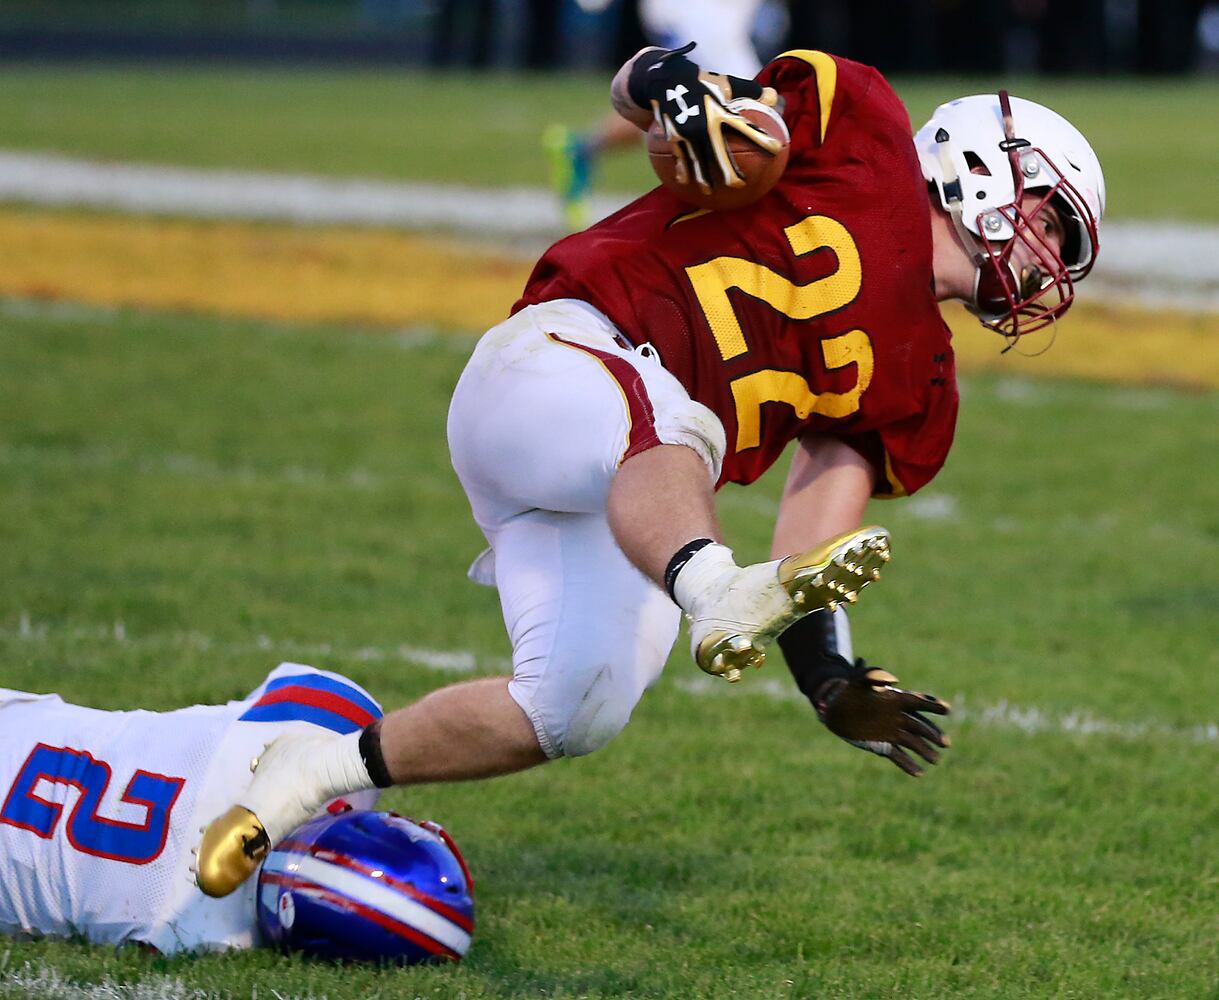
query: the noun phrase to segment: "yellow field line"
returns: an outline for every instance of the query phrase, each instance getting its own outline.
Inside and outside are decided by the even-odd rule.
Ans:
[[[1023,376],[1058,375],[1101,380],[1175,385],[1191,388],[1219,388],[1219,316],[1123,307],[1110,307],[1089,301],[1076,304],[1058,327],[1049,350],[1036,357],[1000,353],[1005,344],[999,336],[981,327],[962,307],[951,307],[948,312],[959,368],[965,372],[994,371]],[[1044,334],[1032,334],[1016,348],[1025,354],[1033,354],[1048,344]]]
[[[0,294],[213,313],[291,321],[400,325],[435,324],[477,330],[499,322],[519,295],[529,271],[528,264],[470,250],[439,240],[388,231],[77,215],[53,212],[0,211]]]
[[[34,210],[0,209],[0,295],[177,310],[301,322],[353,323],[395,326],[422,324],[478,331],[498,323],[521,292],[530,264],[450,240],[398,232],[350,228],[306,228],[271,224],[131,218]],[[949,310],[962,371],[996,370],[1030,376],[1045,374],[1219,388],[1219,316],[1176,314],[1082,303],[1061,325],[1054,347],[1042,357],[999,356],[1002,342],[961,310]]]

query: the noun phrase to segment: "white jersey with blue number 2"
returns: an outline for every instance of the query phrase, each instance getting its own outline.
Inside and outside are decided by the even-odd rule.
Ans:
[[[108,712],[67,704],[58,697],[0,689],[0,933],[83,937],[95,943],[143,942],[165,952],[251,947],[256,939],[255,879],[225,899],[208,899],[195,886],[189,869],[201,827],[238,799],[251,779],[250,762],[279,733],[308,725],[341,734],[357,731],[381,716],[380,706],[365,690],[343,676],[289,663],[279,665],[247,699],[218,706],[199,706],[163,713],[142,711]],[[352,805],[371,808],[376,794]]]

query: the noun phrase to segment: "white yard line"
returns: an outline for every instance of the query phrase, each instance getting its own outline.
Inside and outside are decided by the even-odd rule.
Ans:
[[[358,224],[410,229],[446,229],[481,237],[494,236],[546,241],[564,232],[561,214],[552,193],[542,188],[486,189],[448,185],[329,178],[300,174],[206,169],[84,160],[52,154],[0,151],[0,200],[55,206],[83,206],[157,215],[276,220],[323,224]],[[1081,297],[1134,300],[1148,305],[1219,311],[1219,227],[1166,222],[1118,222],[1106,222],[1102,229],[1102,248],[1094,274],[1081,288]],[[624,195],[601,195],[592,200],[592,215],[598,219],[616,210],[629,199]]]
[[[388,484],[386,478],[361,467],[334,471],[300,465],[260,468],[244,464],[226,465],[207,458],[177,452],[151,452],[129,453],[107,447],[68,448],[53,446],[16,446],[0,444],[0,467],[71,470],[120,469],[137,474],[165,475],[205,482],[230,482],[247,485],[269,483],[305,487],[345,488],[360,492],[382,491]]]
[[[26,963],[20,969],[0,974],[0,997],[19,997],[40,1000],[220,1000],[222,994],[188,988],[181,980],[154,975],[146,976],[134,984],[119,983],[105,977],[100,983],[86,984],[76,983],[62,977],[58,971],[41,963],[34,964]]]
[[[23,611],[15,627],[0,628],[0,641],[42,644],[63,641],[118,644],[135,649],[187,649],[198,652],[213,652],[226,657],[264,651],[272,658],[302,662],[325,660],[331,666],[345,662],[376,663],[404,663],[446,673],[470,673],[480,669],[495,671],[511,671],[511,661],[503,657],[478,657],[473,652],[461,650],[436,650],[408,645],[355,645],[327,642],[319,643],[257,635],[243,640],[224,640],[193,631],[163,631],[140,635],[131,633],[122,620],[104,625],[51,625],[33,620]]]
[[[1129,742],[1156,739],[1210,744],[1219,743],[1219,723],[1207,722],[1185,727],[1171,725],[1153,720],[1126,722],[1104,718],[1085,708],[1055,711],[1033,706],[1016,705],[1005,699],[992,703],[971,703],[961,694],[952,699],[952,723],[968,723],[982,728],[1013,730],[1029,735],[1048,734],[1090,737],[1107,737]],[[732,697],[744,695],[785,702],[806,703],[806,697],[785,679],[746,677],[738,687],[707,676],[687,676],[675,681],[680,689],[697,697]]]
[[[485,235],[532,236],[563,231],[562,215],[552,193],[539,188],[476,189],[452,185],[385,182],[359,179],[337,179],[307,175],[91,161],[55,155],[0,151],[0,199],[55,206],[85,206],[151,214],[183,215],[208,218],[244,218],[330,224],[364,224],[413,229],[444,228]],[[599,197],[594,204],[597,215],[609,214],[628,199],[621,197]]]
[[[959,504],[955,497],[945,494],[927,493],[913,497],[903,502],[902,512],[919,520],[956,522],[962,520]],[[769,496],[743,489],[725,489],[717,495],[720,506],[770,518],[778,514],[778,501]],[[0,449],[0,463],[4,452]]]
[[[29,998],[33,1000],[223,1000],[231,994],[189,987],[180,979],[152,973],[144,974],[137,983],[122,983],[107,977],[96,983],[78,983],[66,978],[53,967],[41,962],[26,962],[15,968],[8,967],[9,952],[5,952],[0,958],[0,998]],[[272,989],[259,992],[255,987],[250,995],[251,1000],[307,1000]],[[325,996],[308,1000],[328,1000]]]
[[[444,673],[466,674],[481,670],[504,672],[511,670],[510,660],[502,657],[481,657],[468,650],[435,650],[406,645],[387,646],[300,642],[260,635],[241,641],[219,640],[197,632],[156,632],[141,636],[131,634],[122,621],[104,625],[64,626],[35,621],[23,612],[15,627],[0,627],[0,641],[41,644],[69,640],[116,644],[138,648],[174,649],[183,647],[225,655],[264,651],[274,657],[299,662],[322,659],[328,662],[313,665],[335,667],[344,661],[405,663]],[[1088,708],[1052,710],[1030,705],[1016,705],[1005,699],[991,703],[975,703],[958,694],[953,700],[953,721],[991,729],[1012,730],[1034,736],[1042,733],[1139,741],[1151,738],[1210,744],[1219,743],[1219,723],[1211,721],[1184,727],[1151,720],[1136,723],[1103,718]],[[803,704],[807,700],[786,677],[748,676],[738,687],[700,674],[687,673],[674,679],[675,688],[695,698],[750,697]]]

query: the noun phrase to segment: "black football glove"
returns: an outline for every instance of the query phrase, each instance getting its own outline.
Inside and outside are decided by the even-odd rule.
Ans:
[[[940,755],[937,749],[950,747],[950,739],[922,713],[948,715],[950,710],[947,704],[933,695],[905,690],[894,686],[898,679],[883,669],[868,666],[863,659],[857,659],[853,665],[838,655],[835,674],[822,681],[809,697],[821,722],[832,732],[853,746],[889,759],[911,777],[920,775],[923,767],[905,751],[911,751],[930,764],[937,763]]]
[[[673,149],[678,184],[686,184],[693,179],[706,194],[716,186],[741,187],[746,182],[731,158],[725,135],[730,129],[745,137],[767,152],[774,154],[782,147],[779,141],[731,109],[730,102],[739,98],[750,98],[774,106],[778,100],[777,92],[755,81],[706,71],[685,57],[696,45],[692,42],[678,49],[648,51],[638,57],[630,71],[628,89],[631,100],[641,108],[651,108],[656,122],[660,123]]]
[[[852,663],[838,652],[844,630],[849,636],[849,627],[841,610],[836,613],[821,609],[803,617],[779,636],[778,642],[788,666],[801,692],[810,700],[819,718],[831,732],[858,748],[886,757],[907,774],[919,776],[922,767],[904,751],[910,750],[929,763],[936,763],[939,757],[937,749],[950,746],[948,737],[922,713],[948,715],[950,706],[931,695],[907,691],[896,687],[896,677],[881,669],[868,666],[861,658]]]

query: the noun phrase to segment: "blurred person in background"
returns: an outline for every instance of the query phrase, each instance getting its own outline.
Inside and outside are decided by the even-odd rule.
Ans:
[[[697,45],[697,58],[705,65],[718,67],[718,71],[744,78],[753,78],[762,66],[752,39],[752,30],[764,0],[639,0],[639,16],[647,39],[654,45],[671,49],[693,40]],[[601,156],[616,150],[640,146],[640,130],[633,124],[611,110],[589,131],[575,132],[560,124],[549,126],[542,139],[550,165],[550,181],[561,202],[567,225],[575,231],[591,222],[588,202]],[[603,0],[579,0],[586,11],[606,7]]]

